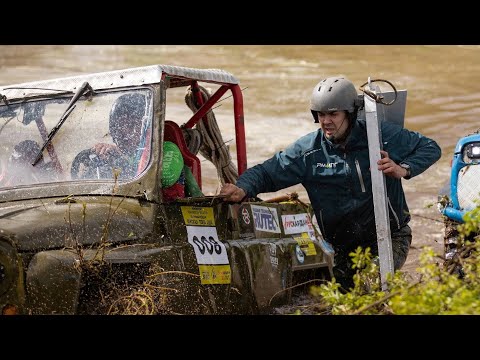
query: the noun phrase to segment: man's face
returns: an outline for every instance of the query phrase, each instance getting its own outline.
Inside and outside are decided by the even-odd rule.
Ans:
[[[335,111],[333,112],[317,112],[317,116],[321,127],[326,137],[330,140],[342,138],[347,130],[348,129],[349,121],[347,117],[347,113],[344,111]]]
[[[130,153],[136,150],[139,143],[142,127],[142,118],[134,117],[135,116],[122,115],[122,117],[118,119],[117,125],[113,133],[111,134],[115,142],[122,152],[126,153]]]

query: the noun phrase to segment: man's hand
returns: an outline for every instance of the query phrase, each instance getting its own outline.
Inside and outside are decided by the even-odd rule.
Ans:
[[[92,148],[98,156],[102,159],[104,159],[110,156],[119,156],[121,155],[121,151],[119,149],[117,145],[113,144],[100,143],[98,144],[97,144]]]
[[[219,195],[224,196],[224,201],[235,202],[239,202],[243,200],[246,195],[245,191],[235,185],[228,183],[224,185],[220,191]]]
[[[393,160],[389,158],[389,156],[388,152],[381,150],[380,151],[382,158],[377,162],[378,166],[378,170],[383,171],[383,173],[387,176],[393,177],[399,179],[407,175],[407,170],[402,167],[394,162]]]

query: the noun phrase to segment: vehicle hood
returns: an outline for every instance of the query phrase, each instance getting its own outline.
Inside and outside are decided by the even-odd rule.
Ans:
[[[151,204],[141,206],[138,200],[121,197],[83,197],[74,199],[48,200],[40,199],[4,204],[0,204],[0,236],[7,236],[14,242],[19,251],[36,251],[67,247],[73,247],[77,244],[87,245],[92,244],[97,244],[103,241],[108,243],[121,242],[133,242],[137,239],[142,239],[151,234],[152,230],[152,208]]]

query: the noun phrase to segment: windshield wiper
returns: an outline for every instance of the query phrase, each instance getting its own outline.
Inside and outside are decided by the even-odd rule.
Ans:
[[[74,109],[76,105],[75,104],[77,101],[87,90],[92,93],[94,92],[92,87],[90,86],[88,82],[84,82],[80,88],[77,91],[69,103],[67,108],[62,116],[56,126],[52,128],[52,129],[48,135],[46,140],[41,148],[37,154],[32,164],[32,167],[36,165],[42,156],[43,152],[47,146],[51,141],[58,131],[70,114]]]

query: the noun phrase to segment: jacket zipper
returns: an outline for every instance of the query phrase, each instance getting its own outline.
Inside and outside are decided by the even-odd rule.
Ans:
[[[398,217],[392,206],[389,198],[387,196],[388,204],[388,205],[395,218],[397,224],[397,228],[399,231],[400,227],[399,219]]]
[[[361,169],[359,163],[357,159],[355,159],[355,163],[361,187],[362,192],[365,193],[366,191],[362,175]]]

